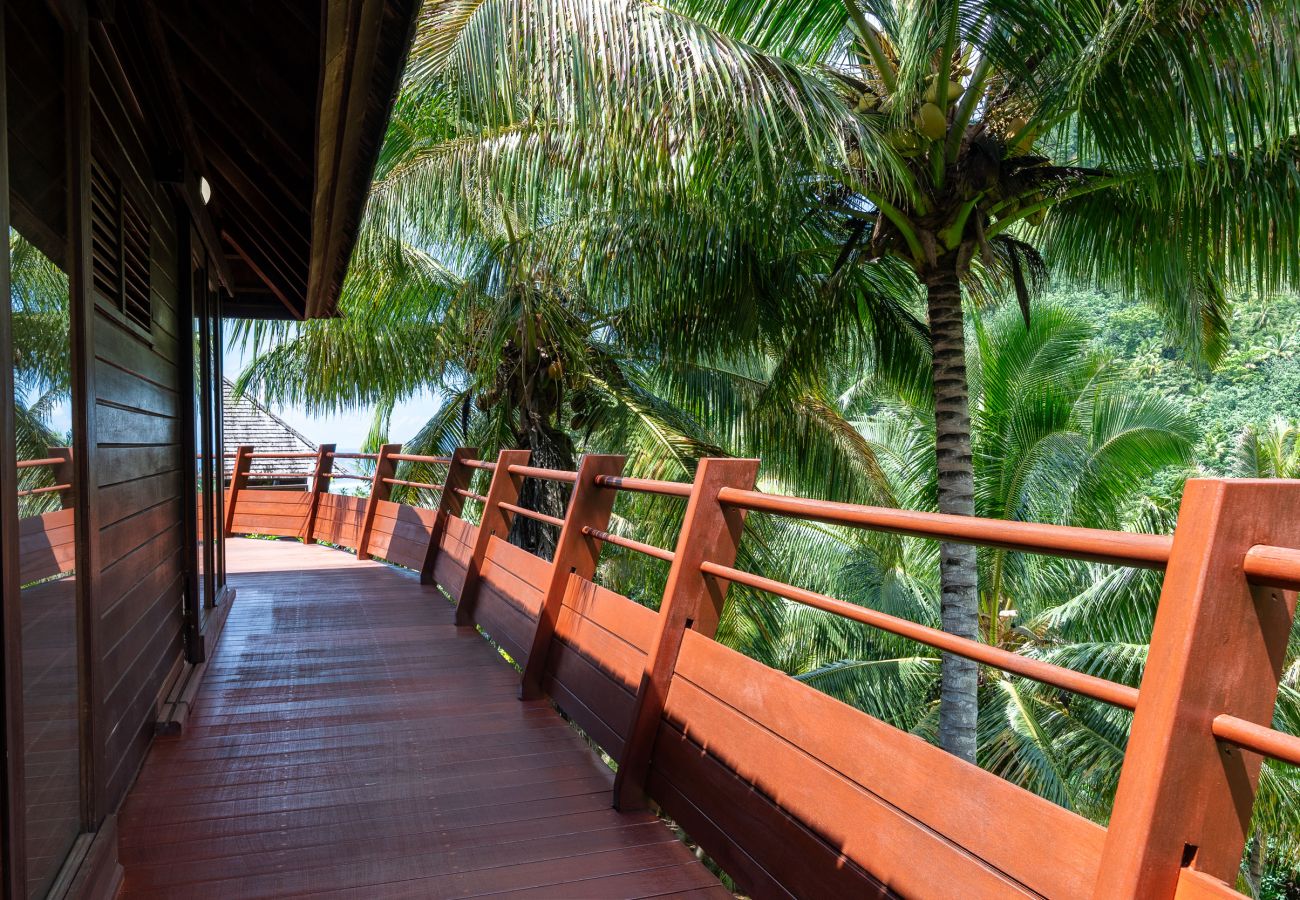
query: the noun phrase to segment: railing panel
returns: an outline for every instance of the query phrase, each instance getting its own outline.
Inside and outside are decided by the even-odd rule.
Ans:
[[[1102,827],[799,682],[694,632],[686,632],[664,715],[672,724],[855,861],[905,893],[935,894],[940,884],[917,881],[919,874],[898,871],[930,837],[965,851],[951,859],[978,858],[980,872],[966,876],[980,883],[983,868],[999,871],[1033,892],[1048,896],[1083,896],[1092,891],[1106,834]]]
[[[446,530],[447,538],[472,547],[477,535],[477,526],[460,517],[452,516],[447,519]]]
[[[539,572],[534,563],[546,566],[545,562],[495,536],[490,536],[479,580],[479,594],[475,609],[476,621],[521,667],[526,663],[542,598],[542,591],[527,578],[536,578]]]
[[[513,579],[520,581],[537,593],[537,597],[529,596],[525,605],[530,613],[535,615],[540,602],[540,593],[544,591],[549,581],[551,565],[546,561],[494,535],[490,540],[484,570],[484,578],[491,568],[506,573]]]
[[[19,523],[19,578],[21,584],[26,584],[75,569],[75,509],[63,509],[23,519]]]
[[[411,569],[419,570],[424,562],[437,518],[436,510],[413,507],[385,500],[375,502],[368,554]]]
[[[394,532],[396,523],[406,523],[417,524],[425,530],[426,538],[434,525],[437,517],[436,510],[416,507],[390,501],[379,501],[376,505],[376,528],[383,528],[390,533]],[[460,535],[456,539],[461,540]]]
[[[325,493],[318,498],[316,518],[313,531],[313,539],[355,549],[358,545],[365,514],[365,498]]]
[[[477,527],[455,516],[447,516],[432,572],[432,581],[439,585],[454,598],[460,598],[466,578],[474,544],[477,539]]]
[[[644,658],[653,643],[657,621],[655,612],[621,595],[582,579],[571,577],[564,601],[563,627],[557,623],[557,635],[581,651],[600,667],[633,691],[638,687],[644,666]],[[608,635],[618,643],[607,648],[597,643],[601,635]]]
[[[890,892],[852,861],[845,859],[837,849],[823,841],[671,725],[662,722],[653,749],[654,766],[650,769],[646,787],[659,804],[752,897],[888,897]],[[944,896],[968,896],[952,884]],[[913,865],[924,865],[923,859],[910,860]]]
[[[310,503],[310,495],[305,492],[297,491],[287,492],[244,488],[238,492],[236,508],[230,512],[231,532],[237,534],[267,534],[281,536],[301,536]]]
[[[622,752],[634,712],[636,691],[654,633],[656,613],[577,576],[570,577],[548,656],[542,687],[575,722],[610,755],[616,757]]]

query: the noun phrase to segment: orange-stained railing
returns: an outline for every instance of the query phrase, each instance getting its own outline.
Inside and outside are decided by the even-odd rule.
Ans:
[[[44,497],[56,493],[60,495],[58,507],[51,509],[45,502],[33,508],[23,507],[19,512],[29,512],[18,520],[19,542],[18,570],[20,583],[28,584],[72,571],[75,567],[75,521],[72,462],[72,449],[67,447],[50,447],[45,457],[17,461],[16,468],[20,476],[27,472],[27,487],[16,490],[18,499]],[[33,473],[39,469],[49,470],[42,476]],[[45,484],[38,483],[47,480],[53,483]]]
[[[1300,481],[1195,480],[1188,483],[1174,536],[1160,536],[915,512],[776,495],[755,490],[757,460],[703,459],[691,484],[622,476],[623,457],[587,455],[575,472],[529,466],[527,451],[503,451],[495,465],[459,449],[451,458],[404,455],[392,444],[378,454],[370,499],[321,500],[327,481],[318,461],[312,501],[347,545],[410,567],[457,599],[457,624],[479,627],[521,667],[521,697],[548,695],[618,762],[614,802],[630,809],[654,800],[753,895],[867,893],[1124,897],[1232,896],[1263,757],[1300,766],[1300,738],[1269,728],[1300,580]],[[1135,713],[1111,820],[1101,827],[715,643],[712,637],[733,582]],[[1164,571],[1165,581],[1142,684],[1134,688],[745,571],[735,565],[745,518],[751,513]],[[608,531],[618,490],[687,500],[677,546],[671,551]],[[606,543],[669,563],[666,588],[657,613],[594,584],[600,549]],[[542,561],[505,541],[516,515],[560,529],[553,559]],[[572,485],[563,517],[524,508],[519,501],[521,483],[531,477]],[[436,509],[420,510],[386,500],[393,484],[440,492]],[[289,518],[303,507],[234,487],[228,509],[244,503],[262,514],[279,502]],[[443,485],[396,478],[398,461],[448,467]],[[461,516],[466,499],[482,504],[478,526]],[[476,472],[490,473],[483,494],[470,489]],[[259,455],[241,447],[235,467]]]

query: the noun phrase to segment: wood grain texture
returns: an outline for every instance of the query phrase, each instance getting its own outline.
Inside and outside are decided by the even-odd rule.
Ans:
[[[119,816],[121,855],[126,874],[122,897],[454,897],[509,891],[537,897],[729,896],[665,825],[647,813],[620,814],[610,807],[611,774],[547,702],[516,700],[517,675],[476,632],[453,627],[454,609],[435,588],[420,586],[416,575],[320,546],[232,539],[229,543],[230,580],[239,592],[183,737],[157,740]]]
[[[637,686],[645,667],[646,653],[653,639],[657,618],[653,611],[577,576],[571,574],[552,641],[541,687],[559,707],[612,757],[622,753],[631,722]]]
[[[384,444],[379,449],[368,498],[366,502],[357,544],[358,558],[362,560],[371,558],[370,545],[379,503],[388,502],[391,485],[387,479],[393,479],[396,471],[396,461],[390,458],[392,454],[400,452],[402,444]]]
[[[666,720],[791,817],[883,882],[908,896],[938,896],[958,878],[967,896],[1005,896],[1023,892],[1055,897],[1087,896],[1095,880],[1105,834],[1100,826],[1009,783],[694,632],[686,632],[665,713]],[[924,868],[911,865],[917,857],[928,861]],[[1052,842],[1042,842],[1042,834],[1054,834]],[[695,801],[707,809],[707,797]]]
[[[735,561],[746,512],[721,506],[717,498],[723,488],[750,489],[755,483],[759,460],[710,458],[699,461],[660,608],[656,630],[638,687],[633,718],[626,745],[620,758],[615,794],[616,805],[625,809],[639,808],[646,803],[645,782],[683,634],[692,629],[712,638],[722,612],[728,584],[703,574],[700,567],[705,560],[729,566]]]
[[[584,527],[602,531],[608,527],[616,492],[600,487],[597,482],[598,477],[616,477],[622,473],[625,457],[620,455],[587,454],[582,457],[573,481],[574,487],[564,516],[551,563],[537,569],[538,585],[541,589],[541,601],[535,631],[531,638],[528,662],[521,677],[521,698],[532,699],[542,696],[541,682],[544,676],[557,622],[572,574],[588,580],[594,577],[602,544],[584,533]]]
[[[1260,755],[1215,741],[1211,722],[1217,714],[1229,714],[1257,724],[1270,724],[1297,600],[1295,592],[1248,583],[1243,571],[1244,556],[1255,545],[1293,546],[1300,531],[1300,481],[1216,480],[1191,479],[1186,484],[1131,731],[1109,827],[1107,844],[1094,898],[1173,896],[1188,858],[1194,869],[1215,879],[1234,882],[1247,836],[1262,762]]]

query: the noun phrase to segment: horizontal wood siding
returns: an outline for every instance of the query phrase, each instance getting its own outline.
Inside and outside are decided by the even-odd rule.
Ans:
[[[94,319],[94,484],[90,486],[99,530],[98,565],[91,602],[97,633],[96,685],[101,704],[98,756],[108,764],[99,773],[108,809],[115,808],[140,765],[153,732],[157,698],[182,655],[183,600],[185,583],[182,492],[182,408],[193,401],[186,374],[179,366],[181,346],[190,340],[190,322],[181,320],[178,278],[182,268],[174,207],[168,193],[154,182],[147,144],[133,115],[135,100],[120,97],[101,59],[92,51],[92,153],[132,190],[149,225],[149,300],[152,322],[147,332],[127,322],[120,311],[97,304]]]

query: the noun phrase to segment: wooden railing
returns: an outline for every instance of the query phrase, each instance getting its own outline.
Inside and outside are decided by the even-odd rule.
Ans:
[[[75,512],[73,508],[72,450],[66,446],[48,449],[46,457],[19,461],[17,467],[20,478],[33,470],[42,470],[48,474],[41,480],[49,483],[21,489],[16,493],[19,499],[39,497],[57,493],[60,508],[19,517],[19,584],[29,584],[75,570]]]
[[[625,809],[656,803],[754,896],[843,896],[867,894],[1129,898],[1231,896],[1264,756],[1300,766],[1300,739],[1269,728],[1300,579],[1300,481],[1194,480],[1187,483],[1175,535],[1167,537],[894,510],[773,495],[754,490],[757,460],[702,459],[692,484],[622,477],[623,457],[588,455],[575,473],[529,467],[527,451],[503,451],[493,464],[464,448],[449,458],[410,456],[389,445],[378,454],[369,500],[324,494],[326,451],[318,455],[312,489],[296,497],[246,488],[238,462],[228,502],[234,533],[256,531],[326,540],[415,569],[457,601],[456,624],[478,627],[521,667],[521,697],[548,696],[618,763],[614,803]],[[713,636],[733,581],[1135,713],[1111,819],[1105,828],[715,642]],[[738,569],[735,561],[745,518],[755,513],[1165,571],[1164,585],[1140,690],[974,641]],[[611,510],[618,490],[686,500],[679,540],[671,551],[608,532]],[[594,583],[600,548],[606,542],[668,563],[666,589],[657,612]],[[437,493],[437,508],[423,509],[388,501],[397,461],[446,466],[445,483],[418,485]],[[506,542],[512,519],[521,514],[558,528],[555,556],[548,562]],[[573,486],[564,518],[539,514],[518,504],[525,478],[548,479]],[[465,500],[482,503],[478,526],[462,517]],[[470,490],[478,472],[487,483],[482,494]],[[241,447],[243,465],[258,455]]]

